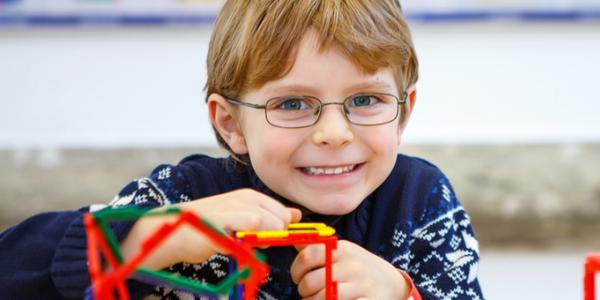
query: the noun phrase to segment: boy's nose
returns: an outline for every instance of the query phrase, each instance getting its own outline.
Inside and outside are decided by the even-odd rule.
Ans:
[[[315,129],[312,137],[314,143],[321,146],[334,147],[343,146],[352,142],[354,138],[354,134],[351,129],[350,124],[344,114],[343,108],[335,105],[329,107],[323,106],[319,120],[315,125]]]

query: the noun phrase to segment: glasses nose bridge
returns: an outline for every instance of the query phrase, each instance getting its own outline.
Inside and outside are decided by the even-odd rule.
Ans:
[[[322,113],[323,106],[324,107],[328,105],[338,105],[342,106],[342,110],[345,117],[348,119],[348,115],[349,113],[345,104],[345,102],[330,102],[326,103],[320,102],[320,104],[319,108],[317,112],[320,118],[320,114]]]

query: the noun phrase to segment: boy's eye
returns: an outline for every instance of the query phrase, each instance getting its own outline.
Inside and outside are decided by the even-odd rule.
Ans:
[[[379,100],[376,96],[368,95],[358,95],[356,96],[351,98],[349,102],[349,106],[351,107],[355,107],[368,106],[373,105],[379,102]]]
[[[286,98],[284,99],[276,100],[273,106],[272,105],[273,109],[290,110],[303,110],[312,108],[312,106],[310,102],[305,99],[301,98]]]

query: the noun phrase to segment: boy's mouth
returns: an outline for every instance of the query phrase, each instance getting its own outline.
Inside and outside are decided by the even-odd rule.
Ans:
[[[306,167],[300,168],[301,171],[306,174],[311,175],[337,175],[351,172],[359,165],[357,164],[354,164],[350,165],[341,166],[333,167]]]

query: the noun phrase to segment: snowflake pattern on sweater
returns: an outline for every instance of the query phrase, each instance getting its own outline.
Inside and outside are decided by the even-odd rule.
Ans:
[[[456,196],[446,177],[440,175],[436,182],[432,183],[425,210],[420,217],[410,221],[399,222],[394,227],[391,236],[381,244],[376,254],[384,258],[396,267],[406,271],[414,281],[424,299],[484,299],[477,278],[479,255],[478,243],[471,227],[469,218]],[[109,205],[113,206],[136,205],[150,207],[188,201],[192,198],[189,180],[179,166],[161,165],[154,170],[149,177],[133,181],[122,190]],[[229,258],[223,255],[215,255],[206,262],[199,264],[179,264],[169,267],[168,271],[203,282],[216,284],[228,274]],[[289,270],[273,266],[267,282],[258,293],[258,299],[294,299],[298,297],[294,284],[289,281]],[[204,297],[174,290],[168,287],[157,286],[148,299],[204,299]]]
[[[431,191],[431,197],[435,198],[437,205],[428,207],[420,226],[412,230],[410,234],[411,239],[406,243],[407,247],[387,259],[396,266],[407,270],[416,285],[427,291],[438,299],[455,299],[460,298],[481,299],[477,278],[479,255],[478,243],[470,225],[470,220],[464,209],[460,204],[445,177],[442,177]],[[398,249],[402,249],[403,242],[395,238],[402,239],[406,234],[396,229],[392,242]]]

